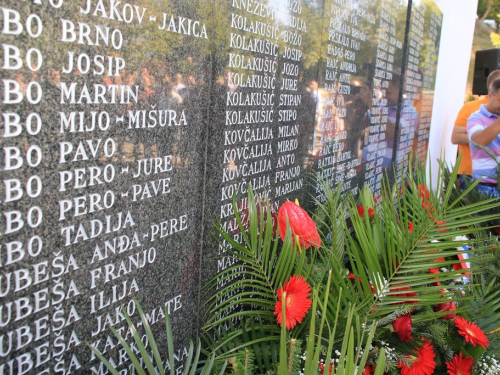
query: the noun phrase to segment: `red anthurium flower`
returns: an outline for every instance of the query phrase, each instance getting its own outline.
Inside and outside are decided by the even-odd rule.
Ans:
[[[448,375],[471,375],[472,368],[474,361],[472,357],[467,357],[463,358],[460,351],[459,355],[455,355],[451,361],[446,363],[448,370]]]
[[[282,307],[283,299],[282,301],[283,292],[286,292],[285,309],[286,320],[285,324],[287,329],[292,329],[297,323],[301,323],[306,314],[311,306],[312,302],[308,297],[311,295],[309,285],[305,280],[303,276],[299,276],[293,275],[284,285],[282,289],[278,289],[277,293],[278,295],[278,301],[275,306],[275,310],[274,314],[277,315],[277,320],[280,325],[282,325]]]
[[[374,209],[370,207],[368,210],[368,214],[370,219],[374,219],[375,215]]]
[[[406,356],[414,360],[413,364],[409,368],[404,361],[399,361],[398,366],[401,370],[401,375],[430,375],[434,373],[435,368],[436,364],[434,359],[435,355],[432,344],[427,339],[419,349],[414,351],[412,355],[408,355]]]
[[[488,339],[484,333],[475,323],[469,322],[464,318],[459,316],[455,319],[454,323],[458,330],[458,333],[463,336],[466,342],[470,343],[474,346],[479,345],[486,349],[489,345]]]
[[[411,313],[409,313],[404,315],[400,316],[393,322],[393,326],[394,330],[397,334],[400,340],[405,342],[408,343],[411,338],[412,326],[412,318]]]
[[[411,287],[407,286],[404,286],[396,288],[391,288],[390,291],[391,292],[390,297],[414,297],[418,295],[414,292],[412,291]],[[405,301],[403,302],[397,302],[392,304],[409,304],[419,302],[417,301]],[[410,290],[411,292],[393,294],[392,292],[400,291],[404,291],[406,290]],[[394,284],[394,286],[399,286],[404,284]]]
[[[411,222],[408,223],[409,227],[409,229],[408,227],[410,233],[413,233],[413,223]]]
[[[456,305],[451,301],[447,302],[446,302],[433,306],[433,310],[436,312],[450,312],[450,314],[445,315],[439,318],[449,320],[456,318],[456,313],[452,311],[456,311]]]
[[[360,217],[363,217],[365,213],[364,207],[361,205],[357,207],[358,213]]]
[[[439,269],[435,268],[432,268],[428,270],[428,273],[435,274],[436,274],[440,273]],[[434,281],[436,282],[432,282],[432,285],[436,286],[440,286],[440,282],[438,281]],[[434,279],[438,279],[438,277],[434,277]]]
[[[301,247],[306,249],[312,245],[317,248],[319,248],[321,244],[321,240],[315,224],[305,210],[293,202],[287,200],[280,208],[278,212],[278,221],[280,228],[280,237],[284,241],[287,228],[287,217],[292,234],[292,238],[295,245],[297,239]]]

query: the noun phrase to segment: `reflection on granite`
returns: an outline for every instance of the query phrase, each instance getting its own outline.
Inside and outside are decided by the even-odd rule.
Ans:
[[[406,60],[407,59],[401,119],[399,125],[399,132],[398,143],[396,151],[397,177],[399,182],[408,172],[408,162],[411,154],[424,167],[426,161],[433,102],[439,47],[439,38],[441,33],[442,13],[432,1],[413,1],[410,22]]]
[[[232,199],[245,218],[247,189],[252,186],[258,198],[269,200],[273,212],[286,200],[298,198],[304,208],[313,208],[314,199],[323,200],[318,181],[323,179],[333,188],[342,183],[344,192],[354,194],[365,183],[379,196],[382,173],[390,169],[395,152],[399,175],[403,174],[406,155],[412,147],[421,161],[425,158],[441,20],[440,12],[430,1],[413,2],[414,13],[407,29],[407,0],[349,1],[337,0],[283,1],[253,2],[242,0],[150,0],[123,2],[51,0],[7,3],[2,11],[4,52],[1,142],[3,182],[0,187],[3,212],[0,224],[0,297],[0,334],[5,340],[0,348],[0,368],[6,372],[41,373],[102,373],[103,367],[85,343],[92,343],[124,373],[130,365],[121,346],[106,327],[111,324],[130,340],[121,306],[138,322],[136,299],[147,314],[159,343],[165,340],[163,313],[171,315],[178,350],[176,367],[185,360],[187,344],[203,321],[200,287],[234,262],[212,231],[215,219],[239,242],[243,239],[234,219]],[[409,31],[409,47],[404,54],[405,31]]]
[[[17,113],[23,125],[15,136],[2,138],[2,146],[12,148],[3,155],[12,163],[5,171],[1,194],[12,198],[3,202],[3,208],[10,221],[2,223],[2,248],[9,248],[8,256],[2,252],[2,333],[13,345],[3,342],[1,357],[7,372],[18,369],[24,373],[53,373],[63,370],[67,373],[88,373],[102,366],[85,343],[92,343],[121,369],[128,367],[121,347],[108,329],[110,324],[128,336],[121,305],[138,321],[135,297],[149,317],[152,329],[160,341],[165,339],[164,315],[165,307],[171,316],[179,349],[184,348],[195,334],[199,281],[199,250],[204,160],[203,154],[210,71],[211,6],[202,1],[143,1],[138,4],[116,3],[116,7],[93,1],[67,2],[18,2],[6,5],[3,16],[12,20],[9,33],[2,33],[3,41],[31,56],[32,65],[24,64],[18,69],[3,69],[3,79],[25,97],[17,104],[14,92],[2,102],[2,113]],[[16,19],[20,19],[23,32],[18,36]],[[22,196],[15,195],[18,182],[24,191]],[[185,356],[181,350],[178,363],[182,363]],[[17,60],[13,56],[9,64],[14,65]]]
[[[256,14],[242,1],[216,1],[215,12],[215,34],[222,37],[216,41],[217,48],[213,51],[215,78],[212,94],[207,171],[207,193],[206,224],[210,227],[213,220],[217,219],[236,241],[241,242],[242,238],[234,218],[232,200],[235,195],[238,209],[243,212],[248,208],[247,191],[250,185],[260,199],[270,199],[271,209],[276,210],[287,199],[299,199],[305,206],[310,202],[309,191],[310,179],[314,163],[313,146],[315,135],[315,118],[318,99],[317,85],[319,53],[321,38],[321,17],[323,10],[322,2],[270,2]],[[225,241],[218,245],[207,229],[205,239],[206,277],[212,277],[233,264],[232,257],[226,254]],[[225,286],[219,281],[217,288]]]

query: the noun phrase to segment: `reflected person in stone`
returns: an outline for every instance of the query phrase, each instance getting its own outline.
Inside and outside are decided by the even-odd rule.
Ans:
[[[367,84],[359,80],[351,80],[351,98],[346,104],[346,116],[345,120],[350,136],[350,141],[353,152],[353,156],[359,158],[363,158],[363,146],[365,138],[365,133],[367,129],[369,134],[370,121],[369,110],[372,96],[372,92]],[[352,180],[357,180],[362,181],[363,177],[361,173],[362,163],[357,168],[357,172],[356,177]]]

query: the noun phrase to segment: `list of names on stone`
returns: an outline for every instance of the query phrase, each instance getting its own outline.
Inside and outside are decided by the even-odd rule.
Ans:
[[[442,16],[433,3],[422,2],[422,10],[428,19],[429,25],[426,36],[429,41],[423,61],[423,77],[421,95],[422,95],[421,106],[419,112],[419,120],[417,134],[415,154],[416,158],[422,163],[426,160],[430,126],[432,113],[436,72],[437,57],[439,48],[439,41],[441,30],[442,20]]]
[[[300,162],[298,153],[301,136],[305,132],[304,123],[301,124],[301,111],[305,93],[303,89],[303,82],[299,79],[302,75],[303,56],[304,52],[302,48],[303,37],[307,32],[307,20],[302,17],[302,5],[300,1],[296,2],[291,1],[281,13],[287,15],[281,32],[282,48],[280,52],[281,56],[279,63],[279,80],[278,125],[278,131],[275,149],[277,160],[273,166],[275,171],[274,180],[275,185],[273,198],[278,199],[283,196],[288,197],[294,192],[303,188],[304,184],[304,178],[301,173],[304,167]]]
[[[397,110],[401,72],[394,72],[395,56],[402,53],[403,42],[397,38],[397,27],[396,18],[402,5],[398,1],[382,0],[380,4],[380,17],[378,21],[378,34],[374,65],[372,105],[371,110],[369,136],[367,147],[367,161],[365,177],[365,182],[370,188],[375,197],[380,197],[381,182],[384,176],[383,172],[391,167],[394,142],[394,135],[396,124]]]
[[[275,153],[272,146],[276,131],[273,127],[276,104],[279,100],[278,91],[279,81],[278,77],[279,65],[278,61],[280,29],[276,22],[276,10],[260,3],[259,12],[246,1],[233,0],[229,8],[231,12],[229,36],[229,48],[226,74],[225,111],[224,142],[222,146],[223,160],[221,177],[220,212],[219,219],[224,230],[232,235],[237,242],[243,241],[234,216],[233,197],[238,196],[237,206],[245,226],[248,220],[248,201],[246,195],[250,185],[258,196],[266,197],[271,195],[271,186],[274,168],[272,157]],[[235,257],[226,254],[227,242],[223,240],[219,245],[217,264],[217,274],[236,263]],[[221,278],[215,287],[218,290],[238,278],[245,277],[235,270],[231,278]],[[233,305],[225,313],[229,313],[242,307]],[[218,304],[225,301],[217,301]]]
[[[191,134],[190,111],[185,105],[169,106],[160,101],[162,77],[134,55],[129,48],[137,31],[146,28],[158,32],[208,40],[205,24],[197,20],[151,9],[154,2],[141,5],[84,1],[78,4],[52,0],[46,2],[14,3],[2,8],[2,123],[2,217],[0,266],[2,344],[0,348],[0,373],[73,373],[92,370],[102,374],[103,366],[85,342],[97,347],[117,368],[127,372],[129,364],[124,351],[107,327],[112,324],[127,340],[131,339],[121,306],[137,323],[138,315],[134,297],[138,297],[153,326],[163,324],[164,312],[179,314],[186,301],[179,286],[158,270],[159,264],[168,267],[168,253],[175,240],[192,229],[193,211],[187,206],[168,204],[183,188],[178,178],[188,166],[185,151],[179,147],[187,133]],[[168,290],[154,291],[162,284],[171,286]],[[162,142],[163,137],[171,138],[172,142]],[[159,277],[155,282],[148,275]]]
[[[244,227],[248,228],[249,204],[246,193],[251,185],[257,200],[267,204],[274,219],[281,203],[298,198],[302,207],[313,206],[313,198],[324,201],[321,182],[355,195],[365,182],[378,197],[383,173],[395,162],[399,179],[406,173],[409,151],[424,161],[427,148],[442,16],[431,0],[413,1],[405,71],[401,72],[407,0],[258,1],[254,0],[121,0],[32,0],[5,2],[0,9],[0,49],[0,173],[0,374],[49,374],[106,373],[105,367],[86,343],[93,345],[124,375],[132,368],[124,349],[108,328],[111,324],[130,343],[132,339],[123,310],[138,324],[138,300],[159,342],[165,342],[164,313],[170,314],[177,346],[174,367],[179,372],[188,354],[187,341],[196,336],[204,299],[200,290],[212,277],[216,291],[244,277],[236,258],[228,253],[228,243],[212,229],[214,219],[239,244],[244,239],[235,217],[233,197]],[[232,304],[217,319],[242,308]],[[400,93],[401,76],[405,78],[403,102]],[[243,291],[236,286],[230,293]],[[231,267],[231,274],[220,275]]]
[[[221,176],[219,188],[220,206],[215,207],[222,227],[227,232],[238,242],[243,241],[234,216],[233,197],[237,196],[236,206],[242,218],[243,225],[247,226],[248,216],[247,192],[251,185],[258,200],[268,203],[274,214],[285,199],[294,199],[298,194],[310,198],[305,194],[310,142],[312,135],[316,103],[305,76],[315,69],[306,72],[304,60],[304,48],[314,49],[311,45],[305,46],[309,24],[303,12],[313,12],[300,1],[291,1],[279,4],[264,5],[260,2],[258,13],[248,2],[235,0],[229,3],[230,26],[226,57],[221,58],[224,69],[224,84],[218,84],[214,90],[219,98],[224,94],[224,105],[223,147],[215,152],[215,159],[222,159],[221,170],[214,172]],[[235,259],[226,252],[227,242],[221,238],[218,248],[216,275],[235,265]],[[242,275],[237,267],[229,278],[219,277],[216,288],[218,290]],[[231,312],[240,307],[232,305]],[[218,115],[211,121],[216,124]],[[228,17],[225,13],[220,18]]]
[[[363,100],[364,94],[367,89],[366,83],[367,77],[363,75],[362,46],[370,40],[367,31],[374,22],[375,18],[369,9],[369,4],[365,1],[351,1],[336,0],[327,2],[326,9],[328,24],[325,32],[324,57],[323,83],[320,89],[321,99],[319,114],[319,132],[320,136],[316,153],[318,159],[317,170],[316,198],[320,201],[326,199],[321,195],[320,181],[326,181],[332,188],[342,183],[342,190],[356,195],[359,187],[357,182],[352,182],[358,175],[361,166],[365,121],[368,105]]]

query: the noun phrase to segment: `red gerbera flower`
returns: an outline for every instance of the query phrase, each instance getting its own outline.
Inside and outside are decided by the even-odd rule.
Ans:
[[[475,348],[476,344],[481,346],[486,349],[489,345],[489,341],[484,333],[475,323],[469,322],[464,318],[459,316],[455,319],[454,323],[458,330],[458,333],[464,337],[466,342],[471,343]]]
[[[408,342],[411,338],[412,326],[412,318],[411,313],[410,313],[400,316],[393,322],[393,326],[394,330],[397,334],[400,340],[405,342],[408,343]]]
[[[370,207],[368,210],[368,214],[370,219],[374,219],[375,215],[374,209]]]
[[[357,207],[358,213],[360,217],[363,217],[365,213],[364,209],[365,208],[361,205]]]
[[[455,318],[456,317],[456,313],[452,311],[456,311],[456,306],[454,302],[450,301],[433,306],[433,310],[436,312],[450,312],[450,314],[445,315],[439,318],[450,320]]]
[[[401,370],[401,375],[429,375],[433,374],[436,364],[434,360],[435,356],[432,345],[428,339],[423,344],[419,349],[414,351],[414,355],[407,355],[405,356],[414,360],[414,361],[409,368],[404,361],[399,361],[398,366]]]
[[[427,271],[429,272],[427,273],[436,274],[440,273],[439,269],[435,268],[431,268]],[[440,282],[438,281],[434,281],[436,282],[432,282],[432,285],[436,286],[440,286]],[[438,277],[433,277],[433,279],[438,279]]]
[[[424,201],[429,199],[430,197],[430,193],[428,189],[427,189],[425,185],[421,184],[419,186],[419,191],[421,199],[424,200]]]
[[[274,314],[277,315],[277,320],[280,325],[282,325],[282,298],[283,292],[286,292],[285,310],[286,318],[286,328],[289,329],[293,328],[297,323],[301,323],[306,314],[311,306],[312,302],[308,297],[311,295],[309,285],[305,280],[303,276],[299,276],[293,275],[284,285],[282,289],[278,289],[277,293],[278,295],[278,300],[275,306],[275,310]]]
[[[348,278],[354,285],[356,282],[356,276],[352,273],[349,272],[348,274]],[[372,294],[375,294],[375,290],[372,283],[369,283]],[[360,277],[358,277],[358,280],[361,285],[363,284],[363,279]]]
[[[432,253],[437,253],[440,251],[438,250],[432,250],[424,252],[425,254]],[[436,262],[442,262],[446,260],[443,258],[438,258],[434,260],[431,261]]]
[[[374,375],[375,371],[375,366],[373,365],[366,365],[361,375]]]
[[[291,229],[293,242],[295,244],[298,240],[301,247],[305,249],[309,248],[311,245],[317,248],[319,248],[321,244],[321,240],[315,224],[305,210],[295,203],[287,200],[280,208],[278,212],[278,220],[280,228],[280,237],[284,241],[287,228],[287,217],[288,219],[288,223]]]
[[[393,297],[413,297],[417,296],[416,292],[411,291],[411,287],[407,286],[400,286],[402,287],[395,288],[391,288],[390,290],[391,294],[388,296]],[[407,304],[416,303],[419,301],[405,301],[403,302],[396,302],[392,304]],[[394,294],[393,292],[399,291],[403,291],[406,290],[410,290],[410,292],[404,293],[400,293]],[[394,286],[399,286],[404,284],[394,284]]]
[[[370,282],[370,287],[372,294],[376,294],[376,292],[374,288],[373,283]]]
[[[349,281],[350,279],[352,283],[355,284],[356,280],[356,276],[352,273],[349,272],[348,277]],[[360,277],[358,277],[358,280],[361,285],[362,283],[362,278]]]
[[[446,362],[446,366],[448,367],[448,375],[471,375],[472,367],[474,362],[472,357],[467,357],[463,358],[461,351],[458,356],[456,354],[450,362]]]
[[[320,374],[325,375],[326,375],[325,371],[325,367],[324,364],[320,363],[318,363],[318,365],[320,369]],[[329,375],[333,374],[332,373],[333,368],[333,364],[331,361],[329,368]]]
[[[442,228],[444,224],[448,223],[446,222],[448,221],[436,221],[437,228]],[[437,231],[442,232],[447,232],[447,229],[440,229]]]
[[[410,233],[413,233],[413,223],[411,222],[409,222],[409,228],[408,228]]]

